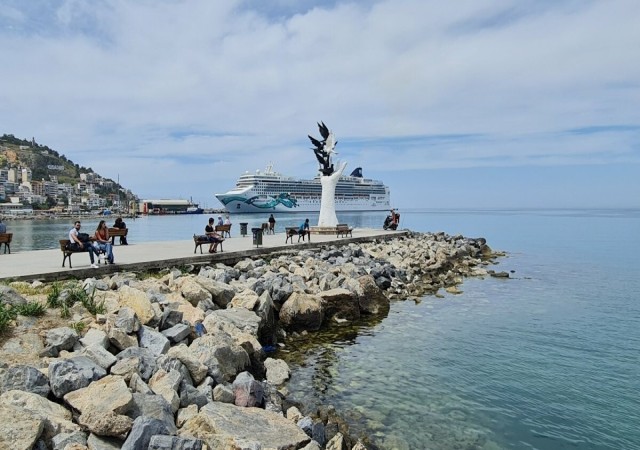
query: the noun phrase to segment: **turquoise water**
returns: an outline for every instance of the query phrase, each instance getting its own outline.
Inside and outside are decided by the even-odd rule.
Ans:
[[[307,404],[319,403],[332,404],[349,419],[355,433],[371,434],[382,448],[438,449],[483,448],[536,449],[640,449],[640,284],[639,280],[640,211],[629,211],[550,211],[404,212],[404,225],[421,231],[436,230],[486,237],[491,247],[509,252],[497,268],[514,271],[512,279],[465,280],[462,295],[426,296],[418,303],[407,301],[394,303],[388,316],[379,323],[361,326],[356,333],[327,342],[322,334],[314,338],[319,342],[296,368],[288,389]]]
[[[349,420],[354,433],[370,434],[382,448],[431,449],[640,449],[640,226],[640,210],[402,211],[401,226],[420,231],[441,231],[473,237],[485,237],[492,248],[509,252],[495,269],[513,271],[512,279],[465,279],[461,295],[425,296],[420,302],[406,301],[394,302],[388,316],[337,336],[334,330],[312,335],[315,345],[303,355],[303,363],[295,364],[289,391],[308,405],[316,403],[332,404]],[[206,216],[165,216],[128,221],[132,242],[185,239],[204,228]],[[54,248],[71,226],[66,221],[7,222],[15,240],[11,250]],[[338,215],[340,220],[357,226],[380,227],[385,213]],[[306,215],[277,218],[279,230],[299,223]],[[248,221],[251,228],[267,219],[250,215],[232,217],[233,223]],[[281,355],[296,361],[295,348]],[[82,221],[94,229],[96,221]],[[8,255],[0,255],[0,268]]]

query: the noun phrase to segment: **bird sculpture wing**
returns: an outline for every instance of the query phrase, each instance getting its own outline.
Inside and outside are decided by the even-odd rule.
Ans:
[[[324,144],[313,137],[309,135],[310,136],[308,136],[313,145],[319,150],[322,150],[324,146]]]
[[[329,136],[330,132],[327,126],[322,122],[318,124],[318,125],[320,133],[322,136],[325,141]]]

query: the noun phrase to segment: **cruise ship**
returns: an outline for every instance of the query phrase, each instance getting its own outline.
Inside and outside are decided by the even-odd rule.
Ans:
[[[232,213],[297,212],[319,212],[320,208],[322,188],[319,175],[311,180],[300,179],[286,176],[273,171],[273,167],[270,163],[264,172],[258,170],[254,173],[247,172],[241,175],[233,189],[223,194],[215,194],[216,198]],[[336,211],[374,211],[390,209],[390,189],[380,181],[364,178],[362,174],[362,168],[358,167],[348,176],[341,176],[336,187],[335,196],[335,203]]]

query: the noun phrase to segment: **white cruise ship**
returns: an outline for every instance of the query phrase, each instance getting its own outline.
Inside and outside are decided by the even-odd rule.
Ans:
[[[258,171],[241,175],[233,189],[223,194],[215,194],[216,198],[232,213],[255,213],[268,211],[275,212],[319,212],[320,208],[322,188],[319,175],[311,180],[306,180],[285,176],[272,170],[272,166],[268,165],[264,172]],[[390,209],[390,189],[380,181],[363,178],[361,168],[357,168],[348,176],[341,176],[336,187],[335,196],[336,211],[374,211]]]

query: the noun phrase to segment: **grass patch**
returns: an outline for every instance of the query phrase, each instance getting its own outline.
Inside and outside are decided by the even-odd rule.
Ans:
[[[60,298],[61,288],[59,283],[55,282],[51,285],[50,291],[47,296],[47,305],[52,308],[56,308],[60,307]]]
[[[79,335],[86,329],[86,325],[84,322],[80,321],[76,322],[71,322],[69,327],[76,331]]]
[[[10,327],[13,320],[15,320],[17,313],[13,308],[6,304],[0,295],[0,334],[5,333]]]
[[[70,309],[75,303],[80,303],[93,315],[106,313],[106,308],[104,304],[104,300],[99,302],[95,301],[95,287],[89,295],[80,284],[72,283],[68,283],[62,290],[58,286],[51,294],[48,300],[50,305],[55,305],[61,309],[61,317],[66,318],[70,317]]]
[[[26,304],[17,306],[18,307],[13,308],[19,315],[28,316],[38,317],[44,315],[46,312],[46,307],[38,302],[27,302]]]

